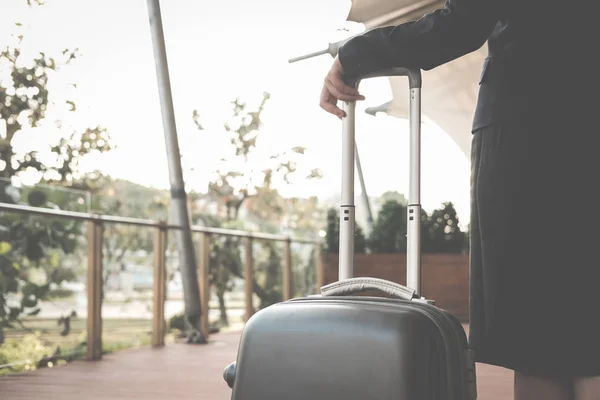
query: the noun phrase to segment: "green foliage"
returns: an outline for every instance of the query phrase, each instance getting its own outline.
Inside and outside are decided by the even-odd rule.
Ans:
[[[82,132],[71,132],[51,147],[52,161],[43,162],[49,158],[35,150],[17,154],[12,141],[30,128],[38,128],[46,117],[47,112],[52,103],[48,86],[51,76],[59,71],[61,67],[68,65],[78,57],[78,50],[65,49],[59,56],[52,56],[42,53],[32,59],[24,59],[21,51],[22,33],[18,38],[14,46],[7,46],[0,54],[0,68],[10,72],[10,79],[0,79],[0,120],[6,125],[5,134],[0,140],[0,177],[10,178],[28,169],[36,170],[46,179],[63,183],[72,181],[76,176],[78,164],[82,157],[92,152],[105,152],[111,149],[107,131],[101,127],[89,128]],[[68,106],[71,112],[75,112],[75,103],[67,98],[63,104]],[[66,129],[62,120],[56,123],[62,130]]]
[[[369,249],[374,253],[397,253],[406,251],[407,215],[406,207],[395,200],[388,200],[383,205],[374,223],[372,232],[368,241]]]
[[[381,205],[386,203],[386,202],[394,200],[402,205],[407,206],[408,202],[405,196],[401,193],[397,191],[386,191],[377,199],[377,203],[381,204]]]
[[[468,239],[466,233],[460,230],[458,217],[451,202],[444,203],[443,208],[434,210],[430,216],[425,210],[421,210],[420,222],[421,226],[421,248],[423,253],[463,253]],[[407,251],[407,206],[391,198],[384,203],[378,215],[370,237],[368,247],[374,253],[402,253]]]
[[[22,314],[37,315],[40,311],[39,302],[48,298],[51,285],[73,280],[77,277],[74,271],[63,268],[58,261],[58,253],[70,254],[75,250],[80,229],[80,224],[74,221],[64,220],[49,220],[43,217],[32,215],[19,215],[3,213],[0,217],[0,230],[3,234],[0,243],[0,327],[8,327],[17,322]],[[0,180],[0,198],[3,202],[18,203],[18,189]],[[42,191],[31,191],[27,197],[28,205],[47,206],[47,197]],[[19,303],[14,301],[20,296]],[[43,274],[43,280],[38,277]]]
[[[168,216],[168,209],[169,195],[167,191],[150,188],[120,179],[113,179],[98,173],[86,180],[83,184],[88,187],[93,194],[92,206],[94,211],[103,214],[145,219],[166,220]],[[151,229],[142,227],[122,224],[105,224],[104,229],[103,251],[104,261],[103,277],[105,284],[111,276],[115,277],[119,276],[125,267],[126,261],[131,259],[134,253],[141,251],[148,256],[140,255],[139,263],[152,263],[150,256],[153,250],[153,233]]]
[[[296,198],[284,199],[286,212],[285,215],[289,228],[293,230],[294,234],[300,237],[315,237],[321,227],[321,222],[326,215],[326,209],[319,203],[319,199],[315,195],[307,198]],[[253,207],[251,215],[254,215],[254,210],[260,208],[258,203],[255,208]]]
[[[0,69],[9,73],[0,77],[0,123],[4,129],[0,138],[0,189],[0,202],[50,208],[75,208],[64,195],[45,189],[24,188],[20,190],[10,184],[11,179],[18,181],[23,172],[36,172],[38,180],[58,186],[68,186],[82,177],[79,171],[80,161],[90,154],[106,152],[112,149],[107,131],[99,126],[79,132],[68,128],[67,121],[55,121],[56,127],[63,132],[62,138],[52,144],[46,153],[28,150],[19,152],[14,144],[16,139],[23,144],[25,135],[35,135],[50,116],[51,107],[62,107],[73,113],[77,109],[72,99],[60,99],[53,97],[49,90],[51,79],[61,68],[70,64],[78,57],[78,49],[65,49],[58,55],[39,53],[32,58],[27,58],[21,50],[23,32],[17,32],[14,43],[5,47],[0,53]],[[40,301],[49,298],[52,284],[75,280],[75,271],[63,267],[61,257],[76,250],[81,222],[53,219],[38,216],[1,213],[0,221],[0,330],[17,322],[22,315],[35,315],[40,312]],[[44,4],[39,0],[27,1],[30,6]],[[37,139],[33,136],[25,141],[33,142]],[[17,30],[22,29],[22,24],[16,23]]]
[[[260,292],[260,302],[259,309],[265,308],[282,300],[283,283],[281,270],[282,266],[282,258],[277,248],[277,243],[270,241],[265,241],[261,243],[263,248],[267,252],[267,256],[265,260],[255,264],[255,274],[262,278],[257,282]]]
[[[466,251],[468,247],[468,237],[467,233],[462,231],[459,226],[459,220],[456,210],[451,202],[445,202],[442,208],[434,210],[430,217],[428,218],[426,235],[429,253],[462,253]]]
[[[402,195],[388,192],[384,198],[384,202],[377,216],[371,233],[365,244],[361,229],[357,227],[356,240],[356,252],[363,252],[367,250],[372,253],[404,253],[407,249],[407,207]],[[420,218],[421,226],[421,247],[423,253],[464,253],[468,248],[468,236],[466,232],[462,231],[458,225],[459,221],[455,208],[451,202],[445,202],[442,208],[434,210],[430,216],[422,209]],[[339,246],[339,216],[335,209],[330,209],[327,214],[327,222],[326,251],[337,254]]]
[[[236,150],[236,156],[243,156],[246,160],[252,148],[256,147],[257,134],[261,126],[261,115],[267,102],[270,97],[270,93],[264,92],[262,100],[256,111],[247,111],[247,107],[245,103],[241,102],[239,98],[232,102],[234,119],[237,123],[237,128],[233,129],[228,123],[224,124],[225,131],[234,133],[229,140]]]
[[[298,273],[294,275],[294,287],[299,293],[294,294],[297,296],[303,296],[313,294],[320,289],[316,287],[317,281],[317,246],[311,246],[308,260],[304,268],[298,271]]]
[[[339,213],[334,209],[332,208],[327,211],[327,219],[326,238],[325,242],[326,248],[325,250],[330,253],[339,253],[339,244],[340,226]],[[360,226],[355,222],[355,244],[354,253],[366,253],[367,244],[364,232]]]
[[[183,313],[179,313],[172,316],[169,320],[168,325],[168,329],[171,330],[179,330],[179,331],[183,332],[185,331],[185,327],[184,314]]]
[[[261,160],[251,158],[259,153],[255,151],[259,145],[263,113],[270,96],[264,92],[260,104],[254,110],[238,98],[232,102],[233,112],[232,119],[224,124],[224,132],[228,135],[232,152],[222,159],[223,168],[216,168],[214,180],[209,184],[206,196],[196,196],[192,205],[192,220],[200,219],[205,225],[241,229],[253,229],[281,234],[282,224],[289,230],[302,230],[314,235],[317,230],[318,219],[309,220],[316,215],[320,217],[316,198],[308,199],[284,199],[274,187],[276,180],[288,185],[297,170],[296,160],[302,156],[306,149],[300,146],[295,146]],[[238,238],[224,238],[212,237],[211,241],[210,276],[211,284],[216,290],[221,312],[220,323],[225,326],[227,322],[224,294],[232,288],[232,279],[243,278],[241,250],[243,244]],[[260,299],[260,308],[281,300],[281,275],[282,261],[276,243],[261,242],[259,254],[255,254],[255,265],[254,292]],[[197,128],[205,134],[210,131],[201,120],[199,110],[193,110],[192,117]],[[216,212],[202,209],[197,205],[200,201],[217,206]],[[319,179],[322,172],[314,168],[305,179]],[[232,169],[231,162],[242,166],[238,169]]]
[[[228,135],[234,152],[233,160],[241,158],[247,170],[216,171],[217,178],[209,183],[208,192],[209,198],[217,203],[220,209],[219,215],[226,220],[234,220],[238,218],[239,211],[246,199],[251,196],[256,184],[250,180],[240,184],[244,177],[251,177],[254,172],[249,166],[248,159],[252,150],[256,145],[261,123],[261,116],[267,102],[270,97],[270,93],[263,93],[262,101],[256,110],[248,111],[246,104],[237,99],[233,101],[233,124],[225,123],[224,128]],[[201,124],[198,110],[193,110],[193,119],[199,130],[204,130]],[[267,179],[269,172],[265,172],[263,181]],[[223,163],[228,162],[227,158],[222,158]]]
[[[41,368],[52,367],[77,359],[85,354],[86,344],[86,319],[70,318],[71,331],[69,335],[63,335],[64,328],[59,327],[55,320],[40,318],[31,318],[26,321],[27,329],[20,327],[5,329],[6,338],[4,345],[0,346],[0,365],[10,364],[5,368],[0,368],[0,375],[29,371]],[[103,341],[102,350],[103,354],[117,351],[122,349],[149,345],[151,337],[148,333],[148,319],[117,319],[103,318]],[[173,336],[169,334],[165,339],[168,343]]]
[[[279,153],[270,155],[266,159],[249,162],[251,156],[256,154],[255,150],[259,146],[260,130],[262,123],[262,115],[271,94],[265,92],[260,103],[256,109],[249,109],[248,105],[239,99],[233,100],[233,115],[231,121],[224,124],[224,129],[229,138],[232,148],[232,154],[220,160],[226,168],[217,168],[215,172],[216,178],[208,184],[208,199],[219,205],[218,216],[226,220],[237,220],[239,211],[249,198],[260,198],[258,201],[268,206],[273,214],[280,215],[284,213],[286,208],[279,194],[273,187],[273,183],[276,179],[288,184],[291,178],[297,171],[297,164],[295,160],[303,155],[306,149],[300,146],[295,146]],[[194,110],[192,117],[199,130],[207,132],[202,123],[198,110]],[[305,179],[317,179],[321,177],[321,171],[314,168]],[[222,170],[231,168],[231,161],[243,165],[241,169],[227,170]],[[259,170],[255,165],[261,165]]]
[[[228,327],[229,323],[226,309],[225,298],[225,293],[231,291],[233,287],[232,277],[243,277],[240,249],[241,241],[238,237],[225,237],[214,237],[211,241],[211,252],[209,268],[209,284],[215,288],[216,293],[219,303],[220,312],[219,325]]]
[[[327,212],[326,233],[324,246],[325,248],[324,250],[331,253],[337,253],[336,249],[339,250],[339,215],[335,209],[331,208]]]
[[[55,145],[50,148],[55,155],[58,165],[52,169],[45,165],[40,166],[39,170],[45,172],[50,180],[57,181],[61,183],[70,182],[80,177],[77,173],[77,169],[81,160],[87,155],[96,152],[104,153],[111,150],[110,137],[104,128],[98,126],[94,128],[88,128],[82,133],[75,132],[71,133],[68,139],[63,138]],[[48,171],[56,173],[49,175]]]
[[[39,361],[54,353],[55,349],[45,344],[42,340],[40,331],[35,333],[26,335],[18,339],[8,339],[0,348],[0,365],[15,363],[11,368],[0,369],[0,375],[17,372],[22,372],[36,370],[38,367]]]

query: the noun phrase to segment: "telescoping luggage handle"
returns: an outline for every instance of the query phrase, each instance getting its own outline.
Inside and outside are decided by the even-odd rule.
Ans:
[[[407,288],[399,289],[398,284],[394,284],[394,293],[401,293],[406,298],[419,298],[421,291],[421,265],[420,220],[421,211],[420,196],[421,110],[421,91],[422,81],[420,69],[400,68],[391,68],[362,76],[349,84],[358,87],[361,80],[378,77],[404,76],[408,77],[410,91],[409,98],[410,105],[409,174],[407,244]],[[339,259],[339,273],[338,290],[332,290],[331,285],[323,287],[320,293],[324,296],[328,296],[365,290],[366,286],[372,286],[373,278],[353,278],[354,270],[354,244],[355,222],[354,186],[355,146],[355,102],[344,102],[343,107],[346,114],[342,121],[342,182],[340,220]],[[382,287],[370,287],[375,290]]]

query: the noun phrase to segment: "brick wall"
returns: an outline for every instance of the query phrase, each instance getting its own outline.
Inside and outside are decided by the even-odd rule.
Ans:
[[[468,255],[458,254],[423,254],[422,259],[422,280],[423,296],[435,300],[437,306],[450,312],[465,323],[468,319],[469,303],[469,260]],[[356,254],[354,277],[367,276],[385,279],[402,284],[406,284],[406,254]],[[325,265],[325,283],[331,283],[338,279],[338,254],[327,254]]]

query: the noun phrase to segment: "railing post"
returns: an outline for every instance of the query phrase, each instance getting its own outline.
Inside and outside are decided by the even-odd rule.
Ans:
[[[157,347],[164,346],[165,328],[165,315],[166,285],[166,256],[167,230],[162,221],[154,230],[154,244],[153,248],[154,256],[154,270],[153,293],[153,319],[152,342],[152,347]]]
[[[253,241],[252,237],[245,237],[245,252],[244,275],[244,282],[245,304],[245,319],[247,322],[254,313],[253,302],[253,278],[254,274],[253,261]]]
[[[88,293],[87,316],[87,340],[86,359],[92,361],[102,359],[102,317],[103,277],[102,264],[103,258],[102,254],[103,240],[103,228],[101,220],[90,220],[88,223],[88,266],[87,289]]]
[[[209,274],[210,266],[210,234],[205,232],[200,232],[200,249],[199,272],[198,276],[199,282],[201,309],[201,329],[205,338],[208,339],[209,335],[209,312],[210,290]]]
[[[315,249],[316,267],[316,289],[315,293],[319,293],[321,288],[325,283],[325,273],[323,259],[322,247],[322,243],[318,242]]]
[[[292,294],[292,277],[291,242],[291,238],[287,238],[285,242],[284,253],[284,258],[283,277],[283,291],[282,289],[283,301],[291,300]]]

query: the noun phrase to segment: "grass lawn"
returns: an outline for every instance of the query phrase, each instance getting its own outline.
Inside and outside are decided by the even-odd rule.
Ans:
[[[56,319],[41,319],[33,318],[24,321],[24,328],[5,329],[5,343],[0,346],[0,367],[0,375],[5,374],[32,370],[37,368],[62,364],[69,360],[80,358],[86,353],[86,319],[72,318],[69,334],[62,336],[63,326],[59,326]],[[124,349],[150,345],[152,329],[150,319],[103,319],[103,349],[105,353]],[[173,335],[168,335],[166,341],[173,341]],[[53,357],[58,349],[61,356]]]
[[[70,361],[83,357],[86,351],[86,318],[71,318],[69,334],[62,335],[64,326],[58,324],[58,319],[30,318],[22,320],[24,327],[17,326],[5,329],[5,343],[0,345],[0,376],[13,373],[24,372],[42,368],[65,364]],[[151,319],[113,319],[103,318],[102,337],[104,354],[126,349],[151,345],[152,323]],[[243,321],[235,317],[230,317],[230,326],[220,328],[221,332],[232,330],[240,330],[243,326]],[[180,331],[175,330],[166,334],[165,343],[173,343]]]

